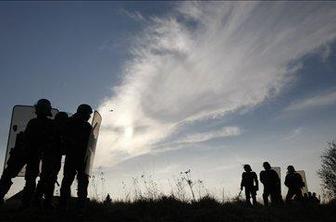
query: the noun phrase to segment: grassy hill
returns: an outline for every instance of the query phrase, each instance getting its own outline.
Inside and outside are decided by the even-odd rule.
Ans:
[[[272,207],[266,208],[261,205],[256,207],[249,207],[241,202],[233,202],[221,203],[211,198],[207,197],[195,202],[183,202],[171,197],[163,197],[156,200],[139,200],[132,202],[114,202],[106,204],[93,201],[89,202],[85,210],[79,211],[73,204],[67,211],[59,210],[44,210],[33,208],[22,211],[18,211],[18,205],[13,203],[4,205],[0,207],[0,221],[32,221],[37,222],[42,221],[46,222],[58,221],[122,221],[126,222],[131,221],[165,222],[176,221],[186,222],[191,221],[215,221],[238,222],[247,221],[252,222],[256,221],[260,222],[265,221],[269,222],[288,221],[302,222],[313,221],[336,222],[336,205],[331,204],[314,206],[310,205],[297,205],[278,207]]]

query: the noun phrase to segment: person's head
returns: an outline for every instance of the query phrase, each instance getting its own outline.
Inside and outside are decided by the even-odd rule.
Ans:
[[[82,104],[78,106],[76,114],[82,119],[86,121],[88,121],[89,120],[91,115],[93,111],[90,105],[86,104]]]
[[[312,193],[313,197],[316,197],[316,193],[314,192]]]
[[[35,109],[35,112],[37,116],[48,117],[52,116],[51,109],[52,109],[50,101],[46,99],[41,99],[34,105]]]
[[[312,195],[312,193],[310,192],[308,192],[308,196],[311,197]]]
[[[55,116],[55,118],[54,118],[56,122],[66,122],[68,118],[68,114],[65,112],[58,112]]]
[[[271,169],[271,165],[267,162],[265,162],[264,161],[263,166],[265,170],[270,170]]]
[[[295,168],[291,165],[290,164],[287,168],[288,173],[294,173],[295,172]]]
[[[251,172],[252,170],[250,165],[249,164],[245,164],[244,166],[244,170],[247,172]]]

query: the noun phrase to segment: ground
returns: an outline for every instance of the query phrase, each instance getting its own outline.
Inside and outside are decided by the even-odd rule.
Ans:
[[[214,221],[237,222],[247,221],[252,222],[256,221],[261,222],[265,221],[269,222],[290,221],[297,222],[302,221],[306,222],[311,221],[336,222],[336,204],[314,205],[297,205],[278,207],[263,207],[262,205],[255,207],[249,207],[240,202],[233,202],[221,203],[211,198],[204,198],[199,201],[191,203],[183,202],[170,197],[165,197],[157,200],[140,200],[133,202],[124,202],[100,203],[93,201],[89,202],[85,210],[77,210],[73,204],[67,211],[61,210],[43,210],[35,208],[19,211],[17,204],[5,204],[0,207],[0,221],[9,221],[13,222],[18,221],[35,221],[33,222],[45,221],[49,222],[56,221],[127,221],[169,222],[178,221],[184,222],[195,221],[205,221],[210,222]]]

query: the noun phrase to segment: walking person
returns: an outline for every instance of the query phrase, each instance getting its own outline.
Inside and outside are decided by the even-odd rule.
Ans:
[[[294,196],[297,200],[301,201],[303,198],[302,193],[302,189],[305,185],[302,178],[300,174],[296,172],[294,167],[291,165],[287,167],[287,174],[285,180],[285,184],[288,188],[288,192],[286,196],[286,203],[291,203]]]
[[[272,169],[270,164],[268,162],[264,162],[263,164],[264,170],[260,172],[260,180],[264,187],[263,193],[263,197],[264,205],[267,206],[269,205],[269,197],[270,197],[272,205],[282,204],[281,203],[282,201],[280,187],[280,180],[279,176],[276,172],[276,171]]]
[[[256,195],[257,190],[258,192],[258,181],[257,174],[254,172],[252,170],[250,165],[246,164],[244,167],[245,173],[244,171],[242,175],[241,186],[241,191],[242,191],[244,187],[245,189],[246,204],[251,205],[250,199],[252,198],[252,202],[254,206],[255,205],[257,204]]]

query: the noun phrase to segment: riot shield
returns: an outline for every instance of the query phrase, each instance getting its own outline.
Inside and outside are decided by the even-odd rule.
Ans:
[[[4,166],[3,170],[7,167],[7,163],[10,156],[11,151],[15,146],[18,141],[20,136],[24,131],[26,127],[26,126],[30,120],[36,117],[35,110],[34,106],[21,105],[17,105],[13,107],[13,108],[10,126],[8,139],[5,158]],[[58,109],[52,109],[52,119],[58,113]],[[25,168],[24,168],[19,172],[18,177],[20,177],[24,176],[25,172]]]
[[[100,126],[102,121],[102,118],[100,114],[96,111],[95,111],[93,115],[92,122],[92,129],[88,143],[88,146],[85,161],[85,172],[87,175],[91,175],[92,171],[93,164],[95,153],[97,140],[98,140]]]
[[[278,189],[278,193],[280,196],[281,199],[282,188],[281,187],[281,168],[279,167],[272,167],[273,170],[278,174],[280,181],[279,187],[276,189]]]
[[[279,167],[272,167],[273,170],[276,171],[276,172],[278,175],[281,181],[281,168]]]
[[[305,185],[302,189],[302,193],[305,194],[303,193],[308,193],[308,187],[306,178],[305,171],[303,170],[297,170],[299,171],[295,171],[300,174],[302,178]]]

